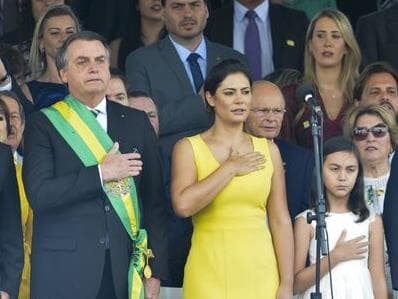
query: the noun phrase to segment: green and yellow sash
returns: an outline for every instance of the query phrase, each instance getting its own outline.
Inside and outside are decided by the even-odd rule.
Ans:
[[[77,155],[86,167],[100,164],[114,144],[110,137],[100,125],[86,106],[70,95],[62,101],[56,103],[50,107],[41,110],[47,117],[59,133],[65,140]],[[148,265],[148,258],[153,256],[151,250],[147,248],[147,234],[145,230],[140,228],[140,213],[136,189],[133,178],[129,177],[124,179],[105,183],[103,188],[108,198],[135,246],[133,256],[131,257],[128,274],[129,299],[144,299],[144,289],[142,279],[143,273],[147,279],[151,276],[151,271]]]

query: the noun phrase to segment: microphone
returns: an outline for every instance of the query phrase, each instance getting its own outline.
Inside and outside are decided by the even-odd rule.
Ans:
[[[303,83],[305,84],[300,85],[296,93],[296,96],[306,104],[308,105],[318,114],[322,113],[322,112],[321,108],[317,102],[312,85],[313,84],[307,83]]]

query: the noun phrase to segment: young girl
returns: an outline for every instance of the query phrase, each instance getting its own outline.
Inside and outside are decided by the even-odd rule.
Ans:
[[[354,298],[362,299],[375,298],[387,298],[387,290],[384,271],[383,240],[384,233],[381,218],[373,213],[369,213],[363,198],[363,173],[358,153],[352,142],[342,137],[336,137],[328,140],[324,145],[323,168],[323,174],[327,207],[326,223],[328,234],[330,254],[329,253],[333,290],[333,297],[337,299]],[[316,257],[315,222],[308,224],[306,220],[307,210],[296,217],[295,226],[295,269],[294,292],[301,295],[297,298],[309,298],[315,287],[315,261]],[[332,298],[331,291],[328,260],[328,256],[321,258],[321,278],[320,289],[322,293],[322,298]],[[310,265],[306,266],[307,256],[309,257]]]

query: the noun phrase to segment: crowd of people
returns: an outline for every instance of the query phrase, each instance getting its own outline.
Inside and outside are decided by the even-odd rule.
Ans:
[[[15,3],[21,6],[22,22],[7,30],[5,21],[0,27],[0,299],[116,298],[121,299],[267,299],[310,298],[316,283],[316,220],[309,223],[307,215],[316,210],[315,160],[320,159],[325,200],[328,253],[320,261],[320,288],[323,298],[398,299],[398,239],[394,227],[398,227],[398,189],[395,184],[398,174],[398,55],[398,0],[368,1],[377,11],[354,17],[339,1],[273,0],[123,0],[106,1],[20,0]],[[310,86],[322,118],[323,157],[317,158],[313,146],[313,108],[302,101],[299,91],[303,85]],[[17,14],[18,10],[0,1],[0,22],[8,11]]]

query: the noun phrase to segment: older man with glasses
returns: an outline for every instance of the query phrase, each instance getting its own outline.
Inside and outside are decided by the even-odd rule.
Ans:
[[[280,132],[282,127],[284,115],[286,111],[284,98],[279,88],[271,82],[265,81],[258,81],[253,84],[253,94],[251,111],[245,125],[246,130],[251,134],[258,137],[263,137],[273,141],[278,145],[284,165],[285,172],[288,206],[289,212],[292,219],[299,213],[308,208],[309,199],[314,160],[311,152],[303,148],[278,138]]]

